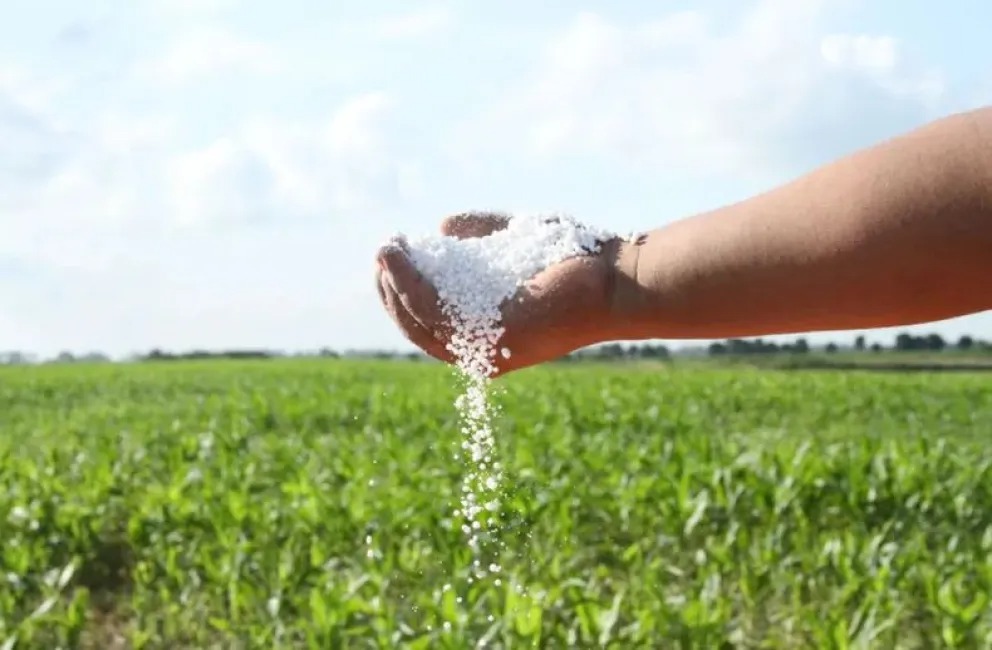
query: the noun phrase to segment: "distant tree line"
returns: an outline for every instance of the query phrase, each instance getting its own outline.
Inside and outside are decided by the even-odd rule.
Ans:
[[[937,352],[948,350],[992,352],[992,342],[982,341],[966,334],[955,341],[948,341],[938,334],[916,336],[906,333],[898,334],[889,347],[877,342],[869,344],[863,335],[857,336],[850,345],[844,346],[835,342],[830,342],[814,347],[804,336],[785,342],[773,342],[762,338],[744,339],[736,338],[713,342],[703,350],[673,352],[663,345],[639,344],[625,345],[614,343],[588,348],[569,355],[566,359],[665,359],[675,356],[703,355],[713,357],[733,357],[753,355],[786,354],[807,354],[815,352],[836,353],[843,350],[849,352],[878,353],[884,351],[922,351]]]
[[[277,350],[251,349],[169,351],[158,348],[145,352],[130,355],[124,360],[134,362],[163,362],[193,360],[235,360],[293,358],[337,358],[422,360],[427,356],[419,352],[403,353],[387,350],[354,350],[350,349],[338,351],[326,347],[315,351],[286,352]],[[17,351],[0,352],[0,365],[15,365],[45,363],[96,363],[113,361],[110,356],[99,352],[80,354],[64,351],[46,359],[35,355]]]
[[[253,359],[295,358],[343,358],[394,359],[402,358],[410,360],[415,360],[425,357],[419,353],[399,353],[387,350],[351,350],[337,351],[326,347],[315,351],[293,352],[293,353],[274,350],[260,350],[246,349],[219,351],[197,350],[185,352],[168,352],[158,349],[153,350],[146,354],[136,356],[135,360],[146,362],[221,359],[240,360]]]
[[[631,344],[611,343],[603,345],[595,346],[577,351],[560,359],[564,361],[587,359],[617,360],[624,359],[649,359],[660,360],[669,359],[673,354],[666,346],[659,344]]]
[[[965,335],[951,342],[936,333],[917,336],[906,333],[897,334],[890,347],[877,342],[868,344],[864,336],[857,336],[851,344],[845,346],[832,342],[813,347],[804,336],[790,341],[777,343],[760,338],[748,339],[730,339],[714,342],[703,348],[694,348],[672,351],[665,345],[654,343],[612,343],[585,348],[562,358],[562,362],[581,360],[665,360],[678,356],[736,357],[752,355],[787,354],[806,354],[819,351],[827,353],[848,352],[878,353],[884,351],[914,351],[937,352],[955,350],[963,352],[992,353],[992,342]],[[325,347],[314,351],[289,352],[260,349],[196,350],[181,352],[166,351],[159,348],[130,356],[128,360],[140,362],[163,362],[189,360],[229,359],[318,358],[391,359],[417,361],[429,359],[421,352],[401,353],[389,350],[337,350]],[[100,352],[77,354],[65,351],[49,359],[40,359],[36,356],[17,351],[0,352],[0,365],[14,365],[44,362],[55,363],[85,363],[108,362],[112,359]]]
[[[902,333],[897,335],[891,347],[886,347],[878,342],[868,345],[864,336],[860,334],[846,350],[854,352],[911,351],[923,351],[938,352],[950,349],[962,351],[992,351],[992,342],[983,341],[968,335],[961,336],[956,342],[949,342],[940,335],[935,333],[918,336]],[[709,356],[789,353],[794,354],[810,353],[813,349],[805,338],[800,337],[790,343],[777,344],[759,338],[750,340],[740,339],[730,339],[710,344],[708,350]],[[834,342],[828,342],[820,348],[827,353],[835,353],[841,350],[841,346]]]

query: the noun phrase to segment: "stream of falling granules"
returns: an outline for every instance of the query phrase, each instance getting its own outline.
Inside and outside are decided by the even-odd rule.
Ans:
[[[473,574],[476,579],[501,573],[498,561],[501,548],[498,526],[504,470],[496,457],[494,426],[497,413],[489,398],[490,382],[498,355],[509,358],[513,351],[499,346],[503,332],[501,306],[515,295],[521,286],[547,267],[569,258],[598,252],[602,243],[616,236],[612,233],[588,228],[570,217],[561,215],[511,217],[504,228],[484,237],[463,238],[436,236],[407,241],[401,235],[393,240],[406,250],[416,268],[436,288],[441,309],[454,331],[447,346],[455,358],[464,387],[455,404],[459,414],[462,436],[460,457],[466,465],[457,515],[474,555]]]

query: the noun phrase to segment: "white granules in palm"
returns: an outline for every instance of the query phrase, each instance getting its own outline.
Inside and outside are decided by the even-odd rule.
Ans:
[[[462,527],[475,554],[475,577],[500,572],[499,564],[480,558],[480,546],[495,541],[499,496],[503,478],[501,464],[494,458],[493,409],[488,398],[489,381],[499,360],[512,358],[512,350],[499,346],[503,331],[501,307],[529,280],[548,267],[572,257],[598,253],[602,243],[617,236],[612,233],[590,228],[565,215],[510,217],[505,228],[487,236],[462,239],[440,236],[409,240],[405,246],[413,264],[437,290],[441,309],[453,331],[447,348],[455,357],[457,367],[466,380],[464,391],[456,401],[462,423],[462,448],[468,460],[458,512],[463,521]]]

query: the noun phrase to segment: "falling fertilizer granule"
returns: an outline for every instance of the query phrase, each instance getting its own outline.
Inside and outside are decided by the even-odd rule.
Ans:
[[[397,240],[406,250],[413,264],[437,290],[441,309],[453,330],[448,347],[465,382],[464,391],[455,402],[462,422],[462,447],[467,464],[458,515],[463,519],[463,529],[475,554],[475,577],[480,578],[501,571],[497,562],[480,557],[481,546],[494,542],[502,476],[501,464],[494,458],[493,409],[489,400],[489,382],[499,357],[510,359],[514,351],[500,345],[503,332],[501,306],[515,295],[525,283],[547,267],[570,258],[599,252],[601,244],[617,236],[611,233],[592,229],[565,215],[511,217],[504,228],[484,237],[459,239],[454,237],[438,236],[405,241],[401,237]]]

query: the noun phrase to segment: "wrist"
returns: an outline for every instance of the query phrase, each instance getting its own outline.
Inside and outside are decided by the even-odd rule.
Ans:
[[[641,325],[645,304],[644,291],[639,278],[642,248],[646,240],[646,235],[639,235],[632,238],[615,240],[608,251],[607,266],[609,277],[607,283],[606,309],[601,330],[603,341],[632,340],[642,338]]]

